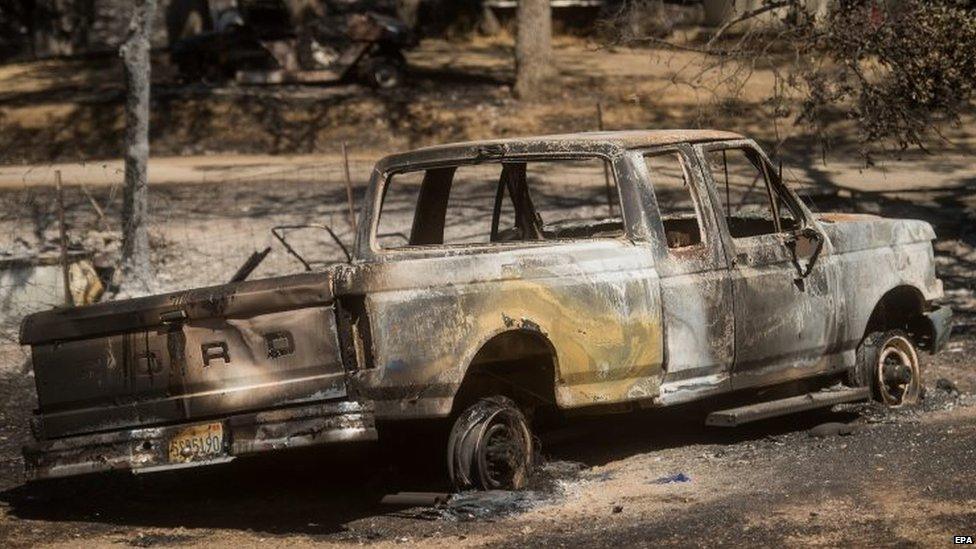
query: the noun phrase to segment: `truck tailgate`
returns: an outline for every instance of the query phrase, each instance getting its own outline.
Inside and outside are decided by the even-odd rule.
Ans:
[[[39,405],[35,430],[39,440],[139,426],[144,427],[197,420],[344,397],[346,390],[338,346],[330,276],[327,272],[240,283],[84,307],[49,311],[26,318],[21,331],[22,344],[31,344]]]

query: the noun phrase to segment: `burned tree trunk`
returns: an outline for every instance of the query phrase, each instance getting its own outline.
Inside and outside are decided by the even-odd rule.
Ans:
[[[519,0],[517,14],[517,30],[515,54],[516,75],[515,96],[524,99],[533,99],[543,94],[547,86],[547,80],[553,75],[551,38],[552,30],[550,0]]]
[[[151,65],[150,60],[152,23],[156,8],[156,0],[137,0],[134,5],[127,37],[119,52],[123,59],[126,88],[125,176],[124,197],[122,212],[123,243],[122,248],[122,286],[124,293],[134,295],[150,293],[152,289],[149,250],[148,225],[148,187],[147,168],[149,152],[150,84]]]

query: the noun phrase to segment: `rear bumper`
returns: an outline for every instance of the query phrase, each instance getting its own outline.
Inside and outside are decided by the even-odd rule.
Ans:
[[[949,306],[942,306],[924,314],[929,325],[931,335],[930,352],[937,353],[943,348],[948,340],[951,331],[952,323],[952,312]]]
[[[29,480],[63,477],[114,470],[129,470],[139,473],[216,464],[230,461],[239,456],[290,448],[298,448],[331,443],[377,440],[372,403],[338,401],[300,407],[237,415],[216,420],[75,436],[40,442],[24,448],[26,473]],[[171,462],[168,443],[191,426],[221,423],[224,435],[221,451],[204,459],[186,462]]]

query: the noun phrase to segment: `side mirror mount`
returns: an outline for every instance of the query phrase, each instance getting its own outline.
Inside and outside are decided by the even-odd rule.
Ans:
[[[312,271],[312,264],[322,264],[322,262],[308,260],[296,250],[288,241],[286,237],[286,231],[309,229],[316,229],[326,231],[345,256],[347,263],[352,264],[352,256],[348,248],[332,229],[326,225],[314,224],[298,224],[296,225],[282,225],[273,227],[271,230],[272,235],[282,244],[286,251],[300,261],[306,271]]]
[[[805,279],[812,271],[823,249],[825,241],[825,237],[819,232],[811,227],[802,227],[793,233],[786,239],[785,244],[790,250],[792,257],[792,262],[797,270],[800,280]],[[801,265],[800,260],[806,260],[806,266]]]

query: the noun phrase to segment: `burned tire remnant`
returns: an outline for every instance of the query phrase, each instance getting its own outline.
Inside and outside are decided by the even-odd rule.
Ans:
[[[531,434],[525,417],[512,400],[501,395],[481,399],[463,411],[456,420],[449,436],[447,451],[449,477],[457,490],[477,489],[486,490],[500,489],[517,490],[525,487],[532,467],[533,444]]]
[[[392,89],[403,85],[406,78],[405,63],[394,57],[382,55],[384,56],[372,57],[360,61],[362,65],[359,70],[361,80],[366,84],[377,89]]]
[[[916,348],[907,334],[901,330],[890,330],[882,332],[874,332],[868,335],[857,349],[857,361],[849,380],[854,386],[871,386],[874,399],[890,407],[898,407],[917,403],[921,394],[921,369]]]

